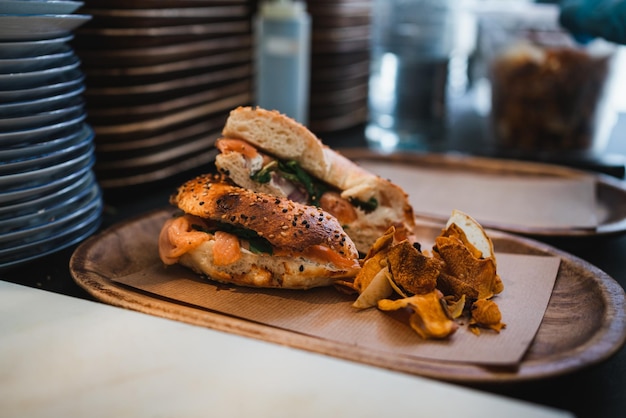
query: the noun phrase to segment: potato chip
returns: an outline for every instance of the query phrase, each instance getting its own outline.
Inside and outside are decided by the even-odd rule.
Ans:
[[[477,259],[464,244],[458,238],[440,236],[435,239],[436,252],[446,264],[439,278],[438,287],[447,295],[452,294],[460,298],[463,294],[472,299],[487,299],[503,290],[502,282],[496,273],[496,265],[493,258]]]
[[[495,259],[495,255],[493,243],[481,225],[473,218],[469,215],[459,210],[454,209],[446,224],[446,228],[449,228],[452,224],[456,224],[464,233],[469,243],[480,252],[483,258],[487,258],[491,257]]]
[[[397,294],[403,298],[408,298],[410,295],[405,292],[406,291],[397,285],[392,275],[391,274],[388,276],[388,280],[392,288]]]
[[[359,296],[352,306],[358,309],[365,309],[376,306],[379,300],[390,297],[393,293],[393,289],[389,282],[389,278],[390,274],[388,268],[381,268],[378,272],[369,282],[367,286],[363,289]]]
[[[388,262],[392,278],[398,288],[403,290],[402,294],[412,295],[413,294],[424,294],[432,292],[436,288],[437,282],[437,277],[444,266],[442,261],[438,259],[427,257],[421,253],[411,244],[407,240],[391,247],[388,251]]]
[[[368,287],[370,283],[380,270],[387,267],[387,263],[386,250],[375,254],[370,258],[364,261],[363,265],[354,280],[354,287],[360,294]]]
[[[499,333],[499,332],[507,325],[501,322],[502,317],[499,308],[493,300],[479,299],[473,303],[470,311],[471,315],[470,324],[470,328],[474,333],[479,334],[478,327],[491,329]]]
[[[409,321],[411,328],[421,337],[425,339],[441,339],[449,337],[458,329],[458,325],[453,320],[449,318],[442,304],[443,295],[439,291],[435,290],[426,294],[416,295],[406,298],[395,300],[383,299],[378,302],[378,308],[384,311],[393,311],[401,309],[408,308],[412,311]]]
[[[452,223],[450,226],[443,230],[440,236],[445,237],[453,237],[459,239],[464,245],[472,254],[475,258],[484,258],[483,253],[472,244],[468,239],[465,233],[456,223]]]
[[[452,319],[460,318],[465,309],[466,299],[465,295],[463,295],[457,300],[449,300],[448,301],[446,297],[447,309],[449,314]]]

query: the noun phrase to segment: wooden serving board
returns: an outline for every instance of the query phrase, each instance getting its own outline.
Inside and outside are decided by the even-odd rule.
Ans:
[[[154,315],[305,350],[388,369],[450,381],[465,382],[512,382],[537,379],[567,373],[602,361],[618,351],[626,339],[626,311],[624,290],[608,275],[585,261],[541,243],[502,232],[490,231],[496,249],[509,253],[556,256],[562,259],[552,295],[536,337],[518,367],[488,367],[475,364],[390,356],[367,348],[314,337],[226,315],[152,295],[117,283],[115,279],[144,270],[155,260],[150,248],[154,249],[156,237],[164,222],[173,213],[169,208],[146,214],[115,226],[87,240],[77,248],[70,261],[70,269],[75,281],[95,298],[109,304]],[[441,224],[420,223],[420,231],[435,237],[441,230]]]

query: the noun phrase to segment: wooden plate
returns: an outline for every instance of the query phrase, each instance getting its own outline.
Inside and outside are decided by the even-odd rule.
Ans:
[[[213,57],[203,57],[196,59],[182,61],[175,63],[154,65],[149,69],[145,67],[119,68],[114,69],[110,68],[103,69],[84,67],[84,71],[88,88],[92,90],[101,90],[113,88],[132,88],[138,86],[159,85],[175,85],[181,80],[188,80],[194,78],[198,80],[209,80],[210,74],[224,74],[229,69],[251,64],[251,51],[234,51],[229,53],[219,54]]]
[[[320,15],[318,19],[313,18],[312,23],[312,28],[313,32],[333,28],[369,25],[371,24],[371,18],[369,14],[365,14],[354,14],[332,15],[326,16]]]
[[[115,27],[92,27],[88,25],[80,29],[80,35],[87,35],[100,36],[104,38],[114,38],[118,39],[135,38],[158,38],[164,36],[183,36],[217,36],[225,34],[238,33],[245,33],[250,31],[251,27],[248,21],[241,17],[239,20],[215,23],[197,24],[185,25],[187,24],[181,24],[170,26],[140,27],[121,28]]]
[[[312,16],[317,17],[354,16],[370,16],[372,9],[372,5],[370,1],[342,1],[338,2],[334,1],[327,2],[321,1],[309,1],[307,5],[307,9]]]
[[[328,29],[312,33],[312,39],[313,43],[319,42],[328,43],[334,43],[332,42],[340,43],[346,41],[351,41],[358,40],[367,42],[370,37],[370,29],[369,25],[364,25],[362,26],[342,27],[338,28]]]
[[[149,26],[156,26],[178,24],[189,24],[195,21],[204,22],[218,20],[225,20],[231,18],[239,18],[248,16],[250,12],[249,8],[245,5],[215,6],[199,6],[193,7],[170,8],[166,7],[133,9],[115,8],[91,8],[88,6],[81,10],[82,13],[92,15],[96,26],[102,26],[102,22],[110,22],[119,26],[127,26],[132,23],[135,26],[149,24]]]
[[[132,220],[116,225],[86,241],[77,248],[70,260],[70,271],[75,281],[98,300],[117,306],[210,328],[389,369],[451,381],[468,382],[512,382],[537,379],[567,373],[600,362],[618,351],[626,339],[625,291],[608,275],[582,260],[549,246],[527,239],[496,231],[490,232],[497,249],[511,253],[557,256],[561,258],[561,265],[551,299],[536,337],[518,368],[514,370],[482,367],[470,363],[442,362],[417,358],[395,358],[381,355],[366,348],[308,336],[167,300],[115,283],[113,279],[142,270],[153,263],[154,257],[149,251],[155,251],[158,234],[165,220],[173,214],[170,208],[146,214]],[[434,237],[440,233],[442,224],[424,224],[422,231]]]
[[[89,0],[88,5],[91,8],[102,8],[106,9],[110,8],[125,9],[151,9],[158,8],[207,7],[215,6],[217,4],[247,4],[248,0],[221,0],[216,2],[215,0],[135,0],[131,1],[125,0]]]
[[[128,47],[132,48],[139,47],[152,47],[160,45],[169,45],[179,43],[197,41],[231,35],[250,34],[252,26],[248,20],[235,21],[201,24],[139,28],[92,28],[88,27],[77,29],[74,42],[78,49],[88,49],[92,44],[104,48]]]
[[[203,40],[178,44],[131,48],[121,45],[115,48],[101,49],[96,46],[79,49],[78,52],[85,67],[90,68],[128,67],[165,64],[193,58],[196,58],[217,53],[252,47],[252,40],[250,35],[240,35]]]
[[[363,103],[361,107],[357,107],[348,113],[335,113],[328,117],[319,116],[311,112],[309,126],[312,131],[321,133],[328,132],[333,132],[352,127],[364,123],[366,120],[368,111],[366,103]],[[315,108],[310,110],[314,112]]]
[[[88,83],[85,95],[95,101],[108,98],[114,103],[118,104],[122,101],[127,104],[131,103],[140,103],[142,98],[145,100],[142,104],[151,103],[154,99],[153,95],[164,95],[168,94],[174,96],[177,91],[185,91],[186,88],[196,92],[204,86],[235,80],[250,78],[252,75],[252,64],[242,64],[234,67],[212,71],[207,73],[178,78],[171,80],[155,82],[137,85],[104,87],[92,86]]]
[[[370,63],[368,59],[364,60],[342,65],[330,66],[323,66],[319,59],[316,56],[316,64],[314,68],[312,65],[311,78],[311,83],[340,82],[348,80],[368,78],[370,71]]]
[[[96,171],[100,177],[122,177],[131,176],[152,170],[156,167],[164,167],[169,165],[173,162],[191,156],[206,153],[213,148],[216,140],[221,134],[221,130],[217,129],[193,137],[183,138],[179,140],[161,147],[145,150],[137,155],[128,155],[124,158],[111,159],[99,158],[95,166]]]
[[[249,103],[250,99],[250,94],[245,92],[227,97],[158,116],[144,121],[132,122],[116,125],[93,125],[93,128],[96,133],[96,141],[103,140],[124,141],[145,138],[175,127],[201,120],[211,114],[234,108],[240,105]]]
[[[143,105],[129,106],[125,103],[122,105],[113,105],[101,107],[87,105],[89,120],[93,125],[117,125],[131,122],[144,121],[185,109],[195,106],[199,106],[206,103],[239,94],[244,93],[249,93],[251,89],[251,80],[245,80],[209,89],[203,89],[185,96],[175,98],[158,100]]]
[[[234,50],[224,52],[161,64],[154,64],[146,66],[104,68],[92,66],[84,66],[84,70],[91,84],[98,85],[103,83],[91,82],[92,79],[103,78],[118,85],[122,79],[131,78],[127,84],[135,84],[138,82],[143,82],[150,77],[160,77],[165,80],[168,75],[173,78],[172,75],[180,76],[181,73],[196,74],[202,72],[208,72],[209,70],[219,66],[239,64],[252,61],[252,52],[250,48]]]
[[[359,110],[367,106],[367,98],[357,96],[342,103],[328,103],[314,102],[312,101],[309,110],[309,115],[310,119],[320,120],[327,119],[336,118],[341,116],[359,113]]]
[[[311,95],[312,101],[316,103],[325,102],[328,104],[337,103],[343,103],[353,101],[357,99],[367,97],[368,87],[368,83],[367,78],[350,80],[326,82],[317,82],[311,83],[311,88],[315,90]]]
[[[369,40],[366,38],[356,38],[354,39],[347,37],[343,40],[337,41],[321,39],[317,39],[314,35],[311,47],[312,60],[319,54],[351,54],[363,52],[367,52],[369,47]]]
[[[331,53],[317,53],[312,56],[311,65],[312,72],[329,68],[348,67],[355,63],[361,63],[361,65],[365,65],[369,68],[370,57],[368,49],[338,54],[330,52]]]
[[[198,122],[185,124],[157,133],[155,135],[144,138],[138,138],[134,140],[118,141],[105,141],[101,139],[98,140],[98,157],[105,160],[121,158],[142,153],[147,149],[155,147],[165,146],[183,138],[188,138],[197,136],[223,128],[225,120],[228,116],[228,112],[218,113],[214,115],[209,115]]]
[[[621,234],[626,232],[626,184],[608,175],[594,174],[566,167],[548,164],[460,155],[429,154],[402,154],[382,155],[366,149],[346,149],[344,154],[355,161],[370,161],[397,164],[403,164],[410,166],[468,173],[480,173],[497,176],[507,175],[518,176],[533,176],[571,178],[592,177],[596,183],[597,216],[599,224],[596,229],[572,229],[558,228],[554,229],[538,228],[492,223],[485,221],[480,222],[486,227],[533,237],[585,237]],[[438,218],[429,218],[439,222],[446,220],[449,214],[445,214]]]
[[[154,167],[144,168],[140,172],[129,175],[123,172],[115,176],[100,175],[96,172],[98,178],[98,182],[102,189],[108,192],[114,192],[118,191],[125,194],[127,199],[129,195],[129,189],[132,193],[133,188],[140,187],[145,190],[145,186],[150,186],[157,185],[161,181],[178,175],[183,176],[195,172],[208,165],[214,160],[216,151],[214,147],[212,150],[200,153],[196,152],[185,156],[175,161],[169,161],[164,165]],[[215,135],[208,139],[213,142],[218,136]]]

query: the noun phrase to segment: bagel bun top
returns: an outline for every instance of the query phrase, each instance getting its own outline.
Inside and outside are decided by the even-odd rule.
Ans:
[[[203,218],[255,231],[260,236],[264,238],[277,250],[288,253],[300,253],[315,245],[326,247],[346,258],[358,259],[358,252],[355,245],[335,217],[317,207],[305,205],[286,199],[245,189],[231,184],[224,176],[205,174],[188,181],[179,187],[177,191],[171,198],[171,203],[186,213]]]

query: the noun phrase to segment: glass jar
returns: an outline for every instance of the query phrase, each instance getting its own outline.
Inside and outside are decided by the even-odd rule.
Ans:
[[[599,39],[584,45],[578,44],[570,34],[558,26],[558,9],[551,5],[529,5],[519,9],[482,16],[480,23],[482,50],[486,51],[488,76],[491,86],[491,124],[495,150],[524,153],[576,153],[601,152],[606,145],[612,125],[612,119],[608,111],[608,89],[615,46]]]

